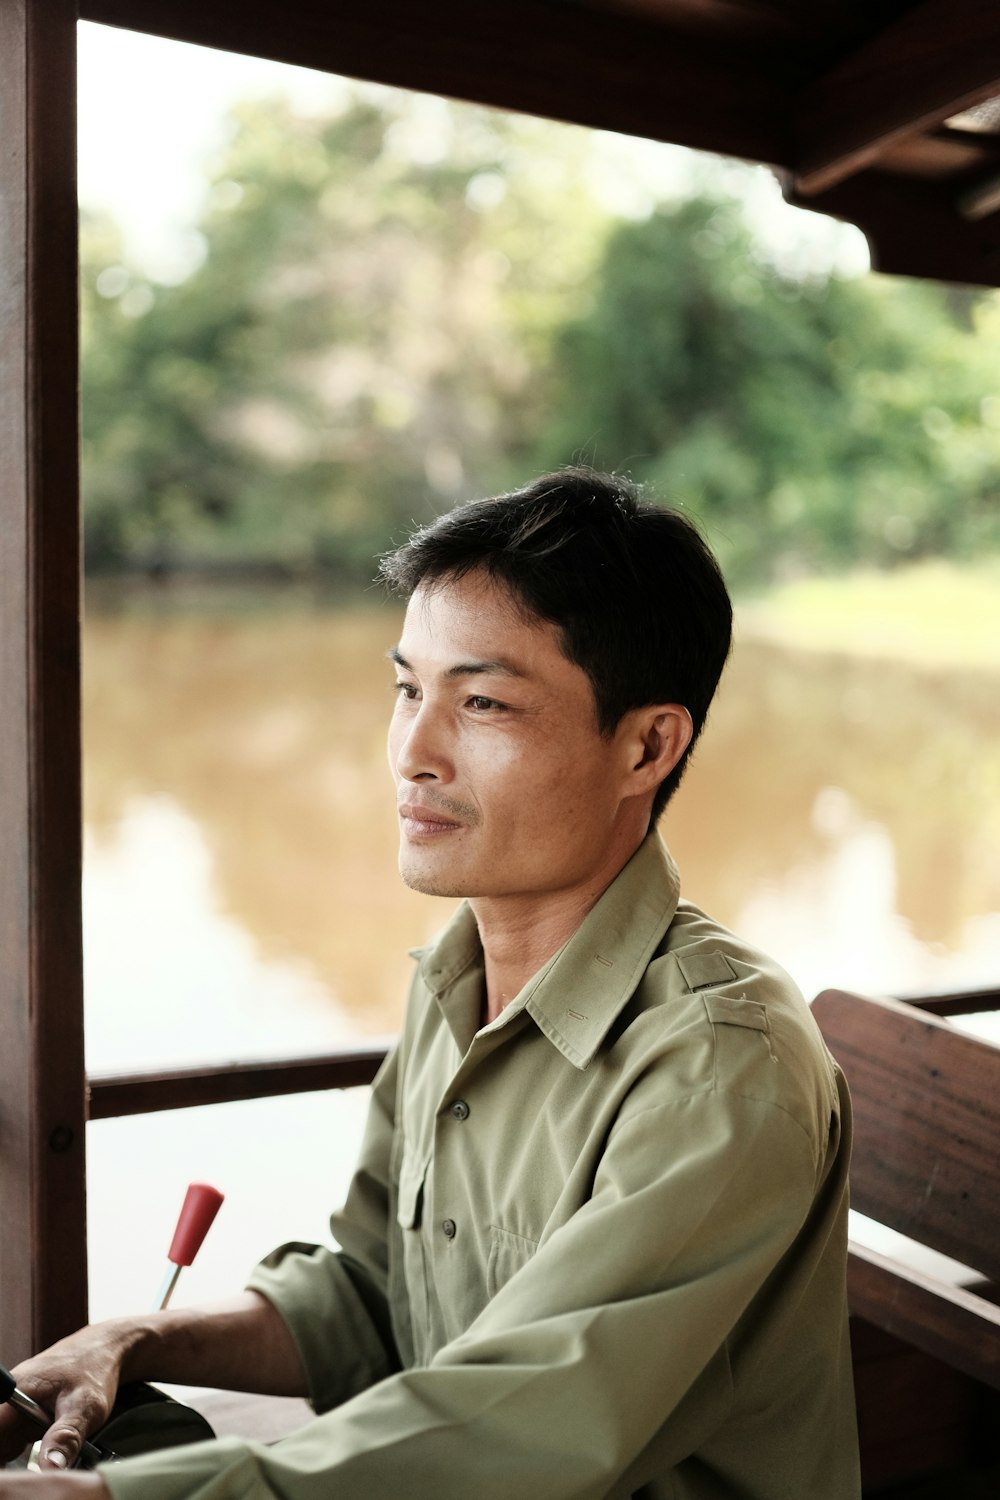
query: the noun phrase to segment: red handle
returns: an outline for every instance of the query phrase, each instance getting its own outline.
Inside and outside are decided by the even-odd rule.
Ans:
[[[198,1252],[224,1198],[222,1193],[208,1184],[194,1182],[188,1187],[168,1254],[168,1259],[178,1266],[190,1266]]]

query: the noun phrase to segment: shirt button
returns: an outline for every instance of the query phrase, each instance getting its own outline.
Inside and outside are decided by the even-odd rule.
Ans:
[[[463,1121],[467,1119],[470,1113],[468,1104],[464,1100],[460,1099],[454,1102],[451,1106],[451,1113],[454,1118],[459,1121]]]
[[[448,1218],[443,1221],[441,1227],[446,1238],[451,1239],[455,1237],[457,1230],[456,1222],[452,1219]]]

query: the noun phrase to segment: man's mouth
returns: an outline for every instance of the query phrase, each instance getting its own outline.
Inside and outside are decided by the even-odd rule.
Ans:
[[[399,804],[398,813],[403,827],[409,835],[427,835],[446,834],[460,829],[464,824],[440,811],[431,807],[408,803]]]

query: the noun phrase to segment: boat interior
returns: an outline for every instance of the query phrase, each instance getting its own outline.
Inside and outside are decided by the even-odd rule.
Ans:
[[[732,156],[771,167],[788,202],[858,224],[868,239],[876,271],[991,287],[1000,285],[1000,9],[984,0],[513,0],[487,9],[466,0],[346,0],[335,6],[315,0],[4,0],[0,7],[0,92],[3,126],[0,292],[8,317],[0,359],[0,825],[5,856],[0,876],[4,963],[0,1124],[0,1351],[9,1365],[87,1320],[86,1121],[269,1095],[365,1085],[385,1052],[377,1045],[267,1062],[87,1076],[83,1052],[80,741],[80,551],[75,114],[76,24],[84,20]],[[849,1282],[865,1493],[908,1500],[996,1496],[1000,1472],[1000,1047],[963,1033],[954,1018],[1000,1008],[1000,990],[899,999],[826,990],[814,1002],[821,1029],[850,1077],[858,1113],[852,1186],[855,1206],[902,1237],[898,1253],[851,1244]],[[304,1404],[217,1395],[206,1402],[216,1429],[274,1437],[310,1416]]]

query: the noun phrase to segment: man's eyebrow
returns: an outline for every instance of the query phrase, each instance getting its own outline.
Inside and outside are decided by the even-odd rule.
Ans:
[[[457,663],[448,669],[444,676],[451,678],[480,675],[500,675],[521,679],[530,675],[512,661],[502,658],[492,658]],[[413,668],[397,647],[393,645],[386,654],[388,658],[405,671],[414,672]]]

